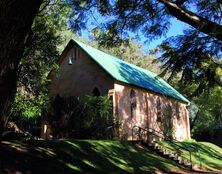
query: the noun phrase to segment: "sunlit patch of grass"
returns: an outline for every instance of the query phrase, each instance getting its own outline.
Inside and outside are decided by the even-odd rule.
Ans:
[[[120,163],[127,165],[129,164],[123,159],[116,157],[113,158]]]
[[[81,148],[78,144],[68,141],[64,141],[67,143],[73,146],[74,148],[81,149]]]
[[[76,171],[81,172],[82,172],[81,169],[76,166],[74,166],[74,165],[69,163],[65,163],[66,166]]]
[[[16,151],[23,152],[28,152],[27,148],[21,143],[16,141],[12,142],[2,141],[2,143],[6,144],[11,148],[15,149]]]
[[[130,166],[128,165],[125,164],[127,163],[120,163],[118,159],[118,161],[113,159],[108,159],[109,161],[117,167],[129,172],[130,172],[134,169]]]
[[[83,160],[84,163],[94,168],[97,168],[96,164],[95,166],[91,161],[84,159],[86,160]]]
[[[50,156],[55,156],[56,155],[54,151],[52,150],[54,149],[48,148],[38,147],[34,149],[37,151],[42,152]]]
[[[72,146],[71,147],[79,151],[84,154],[85,152],[83,148],[82,149],[81,145],[76,142],[66,141],[64,141],[68,144]]]

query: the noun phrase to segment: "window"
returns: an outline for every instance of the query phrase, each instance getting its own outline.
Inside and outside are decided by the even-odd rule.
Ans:
[[[130,93],[130,105],[131,117],[132,119],[135,115],[136,103],[136,94],[134,90],[132,89]]]
[[[73,60],[77,60],[77,49],[78,48],[74,47],[73,52]]]
[[[79,58],[80,51],[77,47],[73,47],[73,48],[70,52],[70,56],[68,58],[68,65],[72,65],[73,64],[73,60],[74,61],[78,60],[76,59]]]
[[[157,122],[161,122],[162,121],[162,117],[161,114],[162,116],[161,111],[161,102],[159,98],[157,100],[156,106],[157,104]]]
[[[176,104],[176,115],[177,119],[180,119],[181,117],[180,110],[180,106],[178,102]]]
[[[168,103],[164,104],[165,106],[163,110],[163,116],[162,120],[163,126],[163,132],[164,136],[166,136],[171,139],[173,138],[174,130],[173,124],[172,113],[173,115],[172,111],[172,107],[169,103],[167,104]]]
[[[98,88],[96,87],[95,87],[92,92],[93,96],[100,96],[100,92]]]
[[[80,49],[76,47],[74,47],[74,60],[78,60],[80,57]]]

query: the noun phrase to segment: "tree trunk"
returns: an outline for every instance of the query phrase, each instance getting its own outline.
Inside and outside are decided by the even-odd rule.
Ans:
[[[214,37],[220,41],[222,41],[222,26],[214,22],[200,16],[180,6],[187,0],[179,0],[175,2],[172,2],[168,0],[157,0],[160,2],[164,4],[168,10],[171,15],[175,17],[179,20],[188,24],[192,26],[201,32],[202,32],[210,36]]]
[[[27,42],[33,21],[43,0],[0,0],[0,136],[3,131],[5,127],[7,115],[9,114],[11,104],[14,98],[16,91],[17,77],[17,73],[18,65],[22,56],[25,46]]]

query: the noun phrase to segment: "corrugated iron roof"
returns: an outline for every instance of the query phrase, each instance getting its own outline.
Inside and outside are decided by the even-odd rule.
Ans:
[[[190,103],[188,99],[187,99],[165,81],[156,74],[150,71],[144,69],[137,66],[124,61],[114,56],[108,54],[81,42],[76,40],[71,40],[71,42],[73,42],[83,49],[85,53],[86,53],[100,66],[111,76],[116,80],[122,82],[140,87],[163,95],[171,97],[175,99],[180,100],[189,104]]]

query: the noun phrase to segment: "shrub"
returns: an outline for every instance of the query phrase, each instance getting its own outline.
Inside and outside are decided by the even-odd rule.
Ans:
[[[114,135],[114,121],[112,113],[112,104],[107,96],[98,96],[100,97],[92,96],[86,96],[82,98],[76,97],[63,97],[57,96],[51,100],[51,104],[48,110],[47,116],[49,123],[52,127],[53,134],[57,138],[97,138],[95,139],[102,138],[112,138]]]

